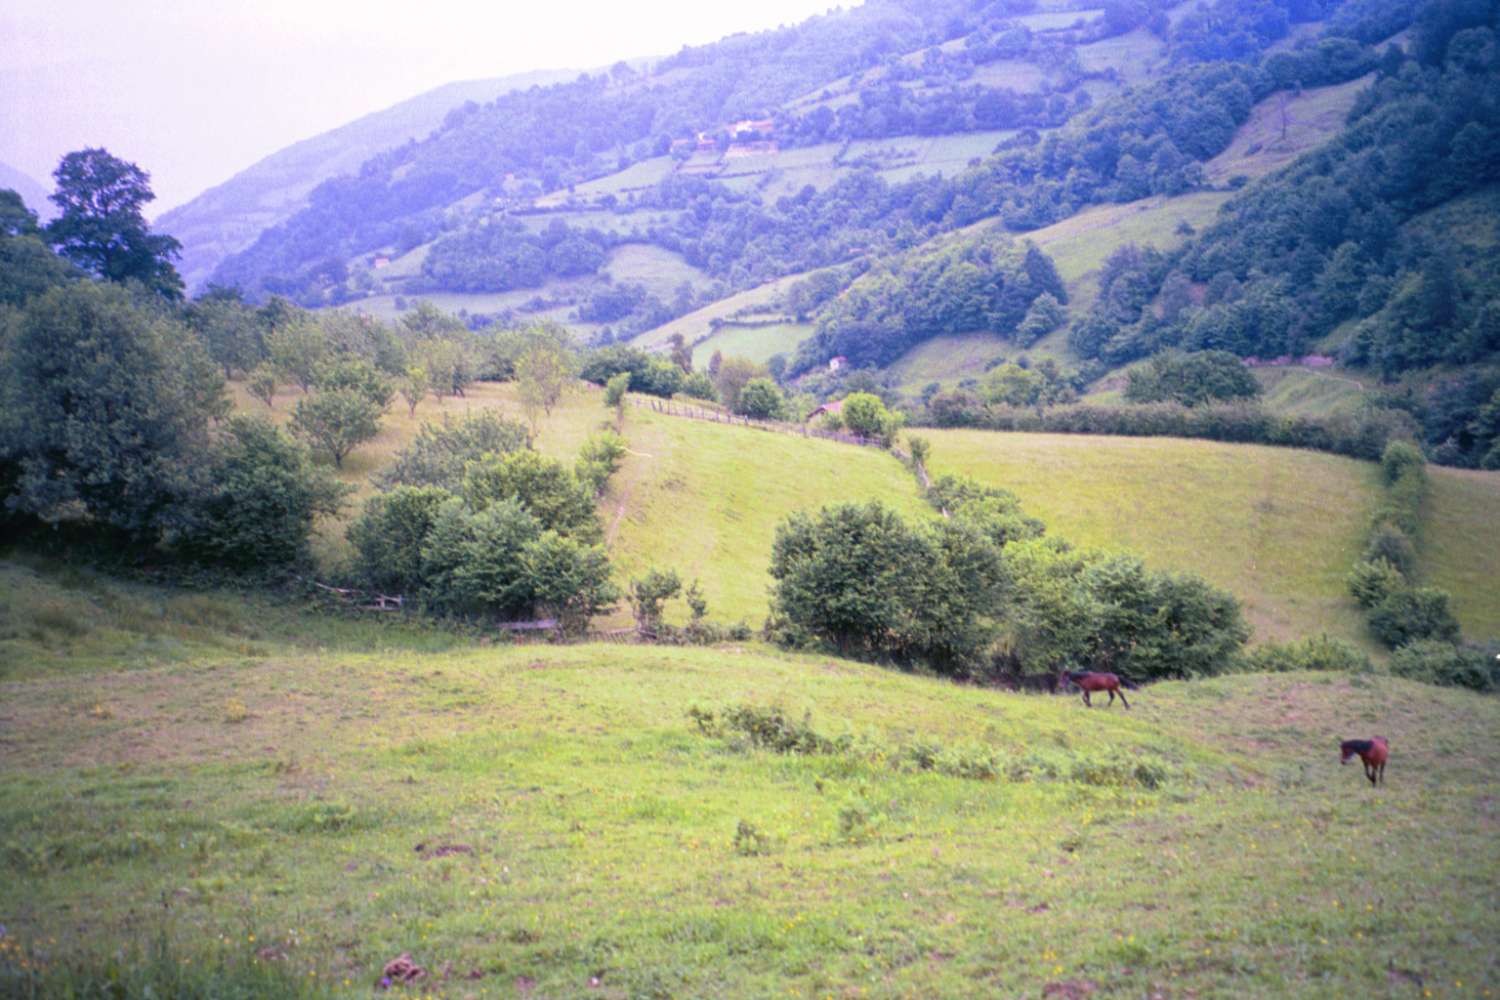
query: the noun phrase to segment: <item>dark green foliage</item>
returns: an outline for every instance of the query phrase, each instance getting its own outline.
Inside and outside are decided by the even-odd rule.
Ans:
[[[542,535],[542,523],[517,498],[506,498],[477,512],[456,498],[447,499],[436,508],[430,528],[421,545],[421,591],[430,604],[449,612],[510,617],[524,614],[535,602],[534,582],[521,563],[527,546]]]
[[[423,288],[474,292],[485,291],[496,292],[541,286],[548,277],[574,277],[594,274],[603,263],[611,239],[596,230],[574,230],[554,220],[545,231],[536,235],[518,221],[502,220],[437,240],[423,261]]]
[[[527,544],[521,554],[521,565],[530,589],[532,603],[535,608],[554,617],[565,634],[581,634],[595,616],[609,612],[619,597],[619,590],[612,582],[607,554],[602,546],[547,530]]]
[[[1459,639],[1459,625],[1449,609],[1450,594],[1440,589],[1429,587],[1397,589],[1370,612],[1369,623],[1372,632],[1387,646],[1394,649],[1418,640],[1434,639],[1452,643]]]
[[[1000,233],[940,249],[915,252],[871,270],[819,311],[816,334],[800,345],[792,369],[800,373],[842,355],[855,367],[889,364],[914,345],[939,334],[985,330],[1005,336],[1015,334],[1037,297],[1049,293],[1058,303],[1067,297],[1050,259],[1030,244],[1019,246]]]
[[[194,495],[202,470],[201,457],[207,447],[209,419],[227,412],[222,379],[193,336],[153,306],[141,305],[119,286],[80,282],[34,297],[14,321],[3,345],[3,397],[0,401],[0,453],[20,469],[11,509],[47,519],[71,516],[75,504],[92,519],[149,544],[177,523],[179,503]]]
[[[181,299],[183,284],[172,263],[179,253],[181,244],[171,236],[151,233],[141,209],[155,197],[149,185],[149,175],[135,165],[113,157],[103,148],[91,148],[66,154],[54,173],[56,189],[52,197],[60,213],[46,228],[46,236],[62,256],[90,274],[115,283],[133,281],[168,299]]]
[[[19,307],[33,297],[77,279],[81,276],[81,272],[51,251],[37,234],[24,232],[10,235],[0,230],[0,306]],[[2,196],[11,192],[0,192]]]
[[[642,636],[654,637],[660,632],[664,606],[666,602],[680,593],[682,589],[681,580],[674,570],[663,571],[652,568],[641,578],[631,578],[625,592],[639,631]]]
[[[606,379],[605,388],[605,405],[617,408],[622,407],[630,385],[631,377],[630,372],[620,372]]]
[[[1399,648],[1391,656],[1389,668],[1393,675],[1436,685],[1463,687],[1478,691],[1490,691],[1500,686],[1500,662],[1493,647],[1460,646],[1447,641],[1417,640]]]
[[[1099,607],[1098,630],[1093,646],[1092,657],[1134,680],[1207,676],[1223,672],[1250,634],[1235,597],[1190,574],[1175,575],[1148,571],[1140,560],[1125,555],[1096,560],[1082,572],[1082,584]]]
[[[321,365],[315,375],[315,383],[320,392],[341,391],[350,391],[363,396],[382,412],[387,408],[394,397],[395,391],[391,381],[370,362],[355,356],[344,356]]]
[[[601,495],[608,480],[625,456],[627,449],[623,438],[611,431],[605,431],[589,436],[580,447],[574,470],[575,476],[581,486],[593,496]]]
[[[1369,609],[1381,604],[1388,596],[1405,585],[1405,578],[1399,566],[1382,556],[1356,564],[1348,579],[1349,590],[1361,607]]]
[[[713,380],[707,372],[701,371],[694,371],[683,378],[679,392],[689,397],[707,401],[717,401],[717,392]]]
[[[1153,356],[1146,365],[1129,370],[1124,396],[1133,403],[1176,402],[1189,407],[1205,403],[1256,398],[1261,392],[1260,385],[1238,357],[1226,351],[1204,351],[1184,354],[1163,353]]]
[[[740,391],[737,401],[736,412],[755,419],[770,420],[781,419],[784,415],[785,401],[780,389],[770,378],[758,377],[748,381]]]
[[[342,460],[359,444],[372,439],[378,434],[383,407],[359,389],[336,388],[319,391],[312,396],[299,400],[291,421],[292,432],[308,442],[310,447],[327,453],[337,467],[342,467]]]
[[[668,398],[682,389],[684,378],[683,370],[665,358],[636,348],[617,345],[595,350],[584,357],[579,373],[581,379],[606,386],[615,375],[629,373],[629,390]]]
[[[525,424],[510,420],[491,410],[480,410],[454,420],[445,413],[441,424],[424,423],[411,443],[398,454],[390,467],[379,474],[375,481],[384,489],[399,485],[437,485],[456,493],[461,488],[466,464],[487,454],[502,455],[531,448],[531,435]]]
[[[1325,634],[1287,643],[1267,643],[1254,648],[1241,659],[1243,670],[1255,672],[1322,671],[1367,672],[1373,668],[1369,657],[1350,643]]]
[[[1446,361],[1466,363],[1494,356],[1500,346],[1490,335],[1486,317],[1499,292],[1491,248],[1458,243],[1446,232],[1403,232],[1400,226],[1421,212],[1500,180],[1500,91],[1500,46],[1495,45],[1493,4],[1437,0],[1423,6],[1429,44],[1418,43],[1420,65],[1395,54],[1353,109],[1346,129],[1336,140],[1249,187],[1223,207],[1219,220],[1175,255],[1171,268],[1209,286],[1203,305],[1161,314],[1120,312],[1103,295],[1089,317],[1075,325],[1072,345],[1081,355],[1121,363],[1168,345],[1263,356],[1300,355],[1346,321],[1358,324],[1341,353],[1345,362],[1371,367],[1387,377]],[[1275,83],[1305,76],[1302,51],[1268,59],[1265,71]],[[1338,42],[1324,42],[1319,51],[1348,71],[1361,68],[1362,58]],[[1148,297],[1160,290],[1167,273],[1147,274],[1141,290]]]
[[[1404,578],[1415,569],[1416,551],[1410,536],[1398,526],[1388,521],[1380,521],[1372,527],[1364,553],[1365,563],[1382,563],[1393,567]]]
[[[1190,408],[1174,403],[1138,404],[1125,406],[1061,405],[1045,409],[992,406],[965,392],[939,392],[929,403],[925,421],[939,427],[978,427],[992,430],[1142,436],[1170,436],[1315,449],[1365,459],[1377,460],[1390,440],[1411,437],[1417,426],[1405,412],[1388,409],[1371,409],[1319,418],[1279,416],[1254,403],[1208,404]]]
[[[479,512],[494,503],[514,499],[538,518],[544,526],[564,535],[576,536],[591,542],[599,540],[600,532],[592,494],[564,464],[527,448],[503,455],[487,454],[466,466],[460,493],[471,508]]]
[[[243,302],[237,292],[214,288],[197,299],[186,309],[184,318],[189,326],[197,335],[213,360],[223,368],[226,379],[233,377],[235,372],[248,373],[266,360],[265,329],[259,311]]]
[[[772,554],[773,620],[784,641],[826,643],[844,655],[909,662],[922,661],[945,673],[964,673],[979,667],[991,631],[987,618],[997,605],[1003,583],[998,551],[976,531],[952,522],[915,528],[878,503],[825,507],[818,515],[794,514],[778,527]]]
[[[880,442],[887,447],[893,445],[901,424],[899,416],[890,412],[878,396],[865,392],[854,392],[844,398],[840,416],[844,426],[852,433],[861,437]]]
[[[347,535],[355,553],[355,572],[365,583],[378,589],[398,593],[414,593],[421,587],[425,577],[424,549],[440,508],[455,497],[447,490],[437,485],[397,485],[368,499],[359,518],[350,525]]]
[[[1042,538],[1012,543],[1003,551],[1010,590],[1004,613],[1004,644],[1008,671],[1033,677],[1093,664],[1135,680],[1208,676],[1227,671],[1249,634],[1236,599],[1193,576],[1149,572],[1137,558],[1078,552],[1059,540]]]
[[[227,433],[212,449],[202,490],[189,501],[187,524],[175,533],[175,545],[182,551],[212,564],[246,570],[293,566],[307,560],[309,541],[316,516],[337,514],[349,489],[310,462],[307,452],[264,418],[234,417],[228,422]]]
[[[1387,486],[1396,486],[1409,476],[1418,483],[1425,483],[1425,458],[1420,450],[1409,441],[1393,441],[1384,450],[1381,457],[1381,468]],[[1416,500],[1420,503],[1420,495]]]
[[[1017,496],[1007,490],[986,486],[968,478],[945,475],[934,482],[926,492],[926,499],[938,512],[967,524],[984,534],[995,546],[1002,548],[1012,541],[1041,537],[1045,531],[1044,523],[1023,513]]]

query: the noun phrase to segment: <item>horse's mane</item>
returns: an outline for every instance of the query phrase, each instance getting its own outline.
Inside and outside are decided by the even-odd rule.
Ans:
[[[1373,745],[1371,740],[1346,740],[1341,743],[1341,751],[1355,753],[1364,753],[1370,751]]]

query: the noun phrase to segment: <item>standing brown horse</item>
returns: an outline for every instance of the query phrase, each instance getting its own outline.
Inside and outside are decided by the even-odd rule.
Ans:
[[[1112,705],[1117,693],[1127,711],[1130,707],[1125,697],[1123,688],[1127,683],[1114,673],[1087,671],[1063,671],[1059,678],[1060,685],[1065,689],[1069,683],[1076,685],[1082,692],[1082,699],[1085,705],[1091,707],[1090,692],[1106,691],[1109,695],[1109,705]]]
[[[1388,742],[1384,737],[1376,736],[1366,740],[1346,740],[1341,743],[1341,764],[1347,764],[1356,754],[1360,757],[1367,777],[1374,786],[1378,781],[1383,783],[1383,774],[1389,754]]]

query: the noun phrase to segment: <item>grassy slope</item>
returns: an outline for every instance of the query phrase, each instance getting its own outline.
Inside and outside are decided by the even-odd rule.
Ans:
[[[1423,513],[1420,568],[1425,581],[1451,591],[1455,610],[1469,639],[1500,638],[1500,544],[1497,540],[1497,527],[1500,523],[1500,473],[1430,467],[1431,488]]]
[[[743,620],[758,628],[768,611],[769,563],[775,526],[791,512],[841,501],[880,500],[911,515],[931,513],[919,498],[913,476],[888,454],[831,442],[658,414],[644,408],[628,407],[624,432],[632,452],[612,480],[601,507],[620,582],[653,566],[676,569],[685,580],[700,577],[713,620],[728,622]]]
[[[769,326],[746,327],[742,326],[725,326],[695,346],[693,353],[694,367],[706,367],[715,351],[721,351],[724,357],[740,356],[762,364],[778,352],[790,356],[794,354],[799,343],[813,334],[815,327],[808,323],[785,322]]]
[[[932,431],[933,471],[965,473],[1011,490],[1057,534],[1082,545],[1137,553],[1153,567],[1196,572],[1241,598],[1258,640],[1281,640],[1322,631],[1363,642],[1364,629],[1358,609],[1347,596],[1343,579],[1360,551],[1366,514],[1375,497],[1376,475],[1373,465],[1309,452],[1198,441],[1054,435],[999,435],[980,432]]]
[[[1237,132],[1229,147],[1206,164],[1205,173],[1212,182],[1221,183],[1236,175],[1258,178],[1284,166],[1303,153],[1327,141],[1339,132],[1357,96],[1372,81],[1370,75],[1337,85],[1310,89],[1295,95],[1280,95],[1273,95],[1255,106],[1248,121]],[[1283,109],[1286,128],[1283,138]]]
[[[1438,996],[1468,996],[1499,977],[1493,855],[1500,701],[1387,679],[1298,674],[1157,685],[1135,695],[1134,711],[1086,710],[1074,699],[987,692],[820,657],[785,655],[756,646],[684,650],[612,646],[383,652],[376,638],[133,669],[0,681],[6,724],[0,767],[0,892],[7,931],[0,976],[15,975],[19,956],[101,954],[162,927],[187,957],[267,949],[297,975],[349,995],[367,995],[385,962],[405,951],[434,974],[420,989],[439,996],[1037,996],[1047,984],[1094,984],[1117,996],[1411,996],[1417,976]],[[809,712],[820,730],[862,736],[869,753],[780,758],[697,734],[684,712],[747,702]],[[899,770],[880,755],[920,741],[992,752],[1033,772],[986,781]],[[1394,754],[1383,789],[1336,765],[1335,739],[1373,732],[1389,736]],[[1163,762],[1168,781],[1156,789],[1110,783],[1106,768],[1145,754]],[[26,592],[77,612],[88,596],[46,579]],[[764,854],[746,855],[733,847],[741,820],[765,834]]]
[[[735,314],[769,306],[794,284],[815,272],[806,272],[786,276],[737,293],[641,334],[632,341],[635,346],[649,349],[658,348],[668,343],[674,333],[681,333],[689,345],[712,334],[711,320],[731,317]]]

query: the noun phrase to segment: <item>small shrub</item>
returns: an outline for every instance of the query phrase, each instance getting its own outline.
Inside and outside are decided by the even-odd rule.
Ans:
[[[1327,671],[1362,672],[1371,670],[1371,662],[1365,654],[1349,643],[1326,634],[1288,643],[1269,643],[1255,648],[1243,658],[1243,669],[1254,672]]]
[[[1348,578],[1349,590],[1361,607],[1372,608],[1384,601],[1391,593],[1405,585],[1405,580],[1400,570],[1387,559],[1378,558],[1357,563]]]
[[[631,382],[631,374],[623,370],[608,378],[605,387],[604,401],[606,406],[618,409],[622,407]]]
[[[771,853],[771,839],[753,824],[740,818],[733,841],[733,847],[736,854],[747,857],[765,855]]]
[[[1495,655],[1492,651],[1476,646],[1457,646],[1448,642],[1433,640],[1417,640],[1396,650],[1390,659],[1390,671],[1393,675],[1434,685],[1460,687],[1481,691],[1493,690],[1500,682]]]
[[[876,838],[885,822],[886,816],[868,800],[863,793],[854,793],[849,796],[841,806],[837,815],[837,827],[839,839],[850,844],[861,844]]]
[[[224,721],[231,724],[242,723],[251,716],[247,707],[238,697],[226,700],[224,712]]]
[[[1416,559],[1415,548],[1408,534],[1397,525],[1388,521],[1381,521],[1374,526],[1369,537],[1364,555],[1364,562],[1387,562],[1398,570],[1403,576],[1408,575],[1413,571]]]
[[[1371,631],[1390,648],[1395,649],[1417,640],[1434,639],[1452,643],[1459,639],[1459,625],[1449,609],[1450,594],[1443,590],[1431,586],[1396,590],[1372,610],[1369,619]]]
[[[1404,476],[1414,471],[1425,476],[1425,459],[1421,451],[1412,443],[1404,440],[1394,440],[1386,446],[1381,456],[1381,467],[1387,485],[1394,485]]]
[[[723,720],[726,727],[743,733],[752,746],[780,753],[797,754],[829,754],[848,747],[847,741],[830,740],[812,729],[809,712],[805,714],[800,722],[789,719],[780,707],[762,708],[750,705],[742,705],[724,712]]]

